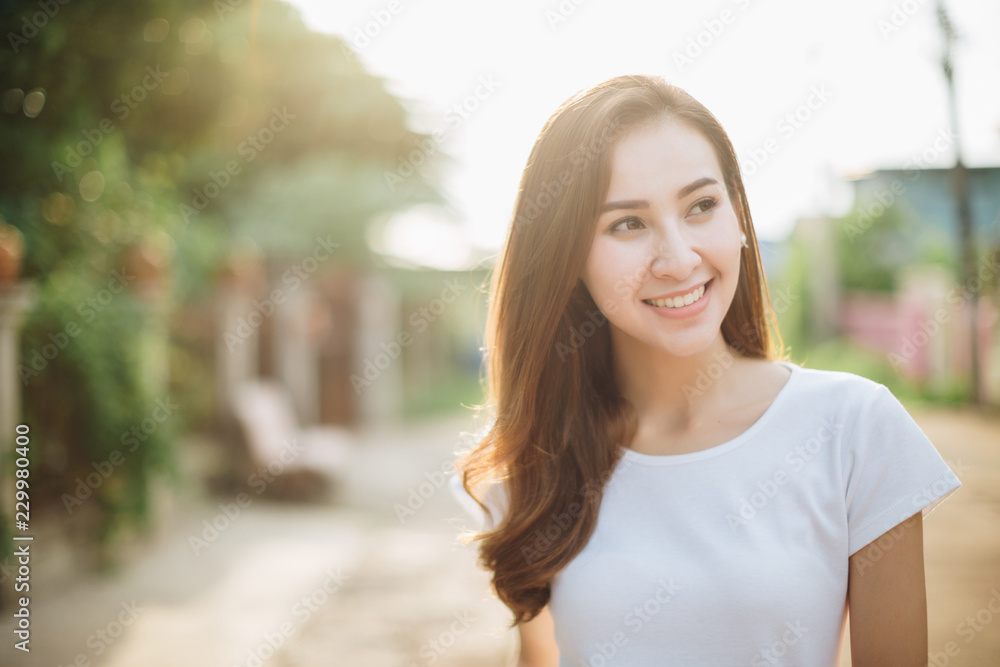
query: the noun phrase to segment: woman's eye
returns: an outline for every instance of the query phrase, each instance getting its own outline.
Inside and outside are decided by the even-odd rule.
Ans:
[[[627,225],[631,224],[636,225],[642,225],[641,221],[636,218],[632,217],[628,217],[618,221],[611,226],[610,231],[615,232],[620,231],[620,229],[623,225]],[[625,231],[635,231],[639,227],[633,227],[631,228],[625,229]]]
[[[705,213],[715,208],[718,204],[718,200],[712,197],[707,197],[696,202],[692,208],[692,211],[696,213]]]

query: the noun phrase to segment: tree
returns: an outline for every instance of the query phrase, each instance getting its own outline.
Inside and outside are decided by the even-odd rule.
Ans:
[[[38,2],[16,2],[2,17],[2,32],[11,46],[0,50],[2,79],[0,125],[0,216],[23,232],[26,249],[23,276],[38,283],[38,301],[23,330],[22,365],[26,414],[38,435],[32,474],[38,485],[33,500],[47,499],[54,512],[92,512],[98,544],[106,544],[122,526],[141,525],[148,514],[149,482],[157,472],[172,470],[172,438],[185,424],[185,408],[164,422],[149,419],[163,399],[143,371],[149,322],[141,301],[128,289],[117,289],[123,257],[138,244],[160,248],[164,257],[174,256],[172,284],[178,300],[194,299],[205,289],[237,229],[257,235],[266,249],[294,252],[324,228],[352,262],[367,262],[364,229],[374,217],[420,202],[440,200],[430,171],[415,171],[391,186],[386,180],[417,151],[434,152],[431,139],[408,130],[406,111],[381,80],[367,73],[340,39],[308,32],[295,10],[281,2],[76,0],[42,11]],[[173,377],[173,394],[184,393],[184,377]]]

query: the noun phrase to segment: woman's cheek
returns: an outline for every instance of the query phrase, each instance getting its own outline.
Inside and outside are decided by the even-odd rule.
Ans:
[[[637,292],[648,274],[644,271],[641,253],[634,257],[618,248],[597,246],[593,249],[588,266],[588,272],[593,281],[593,296],[596,303],[604,305],[613,302],[619,305],[630,301]]]
[[[619,278],[615,285],[614,291],[616,300],[621,300],[628,296],[630,288],[626,281]]]

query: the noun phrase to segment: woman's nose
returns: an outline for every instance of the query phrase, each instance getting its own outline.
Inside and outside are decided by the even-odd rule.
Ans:
[[[701,262],[701,258],[691,242],[676,228],[657,235],[650,250],[650,273],[655,277],[668,278],[679,281],[686,279]]]

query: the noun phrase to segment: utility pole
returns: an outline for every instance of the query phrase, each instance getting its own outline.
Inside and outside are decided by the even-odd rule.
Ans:
[[[952,48],[958,37],[954,26],[949,18],[942,0],[938,0],[936,9],[938,21],[944,40],[941,62],[947,85],[949,111],[955,148],[955,164],[952,170],[952,183],[955,199],[959,229],[960,245],[960,276],[963,288],[970,297],[968,316],[971,372],[970,377],[970,393],[973,403],[978,405],[982,403],[980,388],[980,363],[978,315],[978,290],[970,289],[975,275],[975,255],[970,205],[968,197],[965,167],[963,163],[953,76]]]

